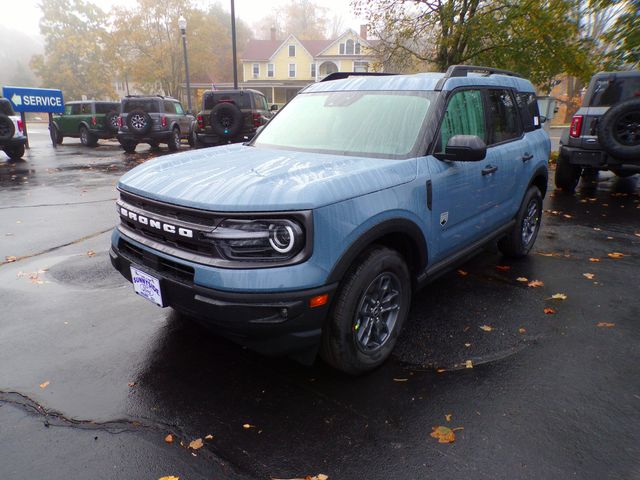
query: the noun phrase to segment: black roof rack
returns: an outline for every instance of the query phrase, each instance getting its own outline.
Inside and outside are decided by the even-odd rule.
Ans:
[[[156,97],[164,99],[174,99],[174,98],[170,96],[166,96],[155,94],[157,95],[151,94],[140,94],[138,95],[126,95],[125,98],[141,98]]]
[[[444,77],[438,81],[435,90],[441,90],[447,79],[454,77],[467,77],[469,73],[478,73],[486,75],[484,76],[495,75],[503,75],[522,78],[522,76],[516,73],[510,71],[489,67],[469,65],[452,65],[447,70]]]
[[[324,77],[320,82],[332,81],[336,80],[345,79],[352,76],[383,76],[398,75],[395,73],[373,72],[333,72]]]

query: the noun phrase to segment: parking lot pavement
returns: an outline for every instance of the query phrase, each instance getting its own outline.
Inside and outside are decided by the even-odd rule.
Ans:
[[[0,476],[4,478],[158,478],[164,474],[187,478],[288,478],[325,473],[332,479],[446,478],[503,479],[578,478],[582,479],[633,478],[640,477],[640,366],[639,339],[640,198],[637,177],[620,180],[605,174],[572,197],[552,190],[545,200],[545,218],[533,255],[514,263],[490,248],[416,294],[408,322],[391,361],[369,375],[351,379],[318,363],[309,369],[286,359],[267,359],[215,337],[185,318],[147,303],[108,264],[109,229],[116,223],[113,184],[121,173],[152,156],[147,151],[127,157],[112,143],[90,150],[70,142],[54,150],[46,143],[45,132],[35,136],[26,162],[0,164],[0,260],[13,255],[18,260],[0,265],[0,446]],[[455,444],[441,444],[429,435],[436,426],[455,428]],[[188,450],[189,441],[203,438],[204,448]],[[533,279],[545,284],[529,288]],[[172,433],[173,444],[163,440]]]

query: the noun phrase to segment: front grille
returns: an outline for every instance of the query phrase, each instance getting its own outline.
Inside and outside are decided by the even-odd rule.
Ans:
[[[150,213],[155,213],[176,220],[201,225],[205,227],[215,227],[221,219],[217,216],[205,211],[159,202],[129,194],[120,190],[120,199],[133,206]]]
[[[141,266],[146,266],[171,279],[180,281],[186,283],[193,284],[194,276],[194,269],[191,267],[161,257],[144,250],[120,238],[118,245],[119,252],[130,261]]]

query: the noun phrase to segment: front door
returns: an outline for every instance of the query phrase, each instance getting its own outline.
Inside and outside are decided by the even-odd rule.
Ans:
[[[432,193],[432,221],[431,230],[438,241],[431,259],[436,262],[467,245],[487,232],[486,217],[488,212],[492,207],[491,198],[488,192],[494,184],[490,174],[483,173],[483,169],[490,163],[490,159],[479,161],[443,161],[428,155],[428,164]],[[449,99],[440,127],[438,140],[434,152],[444,152],[448,140],[455,135],[476,135],[486,142],[488,137],[485,119],[485,110],[482,91],[478,89],[462,89],[454,92]]]

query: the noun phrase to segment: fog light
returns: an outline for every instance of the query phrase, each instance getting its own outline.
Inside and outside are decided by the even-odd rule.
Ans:
[[[309,307],[312,308],[319,307],[324,305],[328,302],[329,296],[329,294],[321,294],[323,295],[318,295],[311,298],[310,297],[309,303]]]

